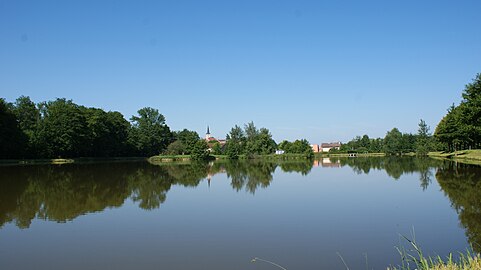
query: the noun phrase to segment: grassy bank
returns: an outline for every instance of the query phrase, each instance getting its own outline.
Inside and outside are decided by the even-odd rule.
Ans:
[[[421,270],[481,270],[481,259],[479,255],[461,254],[461,259],[455,262],[452,258],[452,256],[444,261],[440,258],[423,258],[424,260],[416,262],[412,262],[410,265],[406,265],[397,267],[391,267],[386,269],[391,270],[410,270],[414,269]]]
[[[459,162],[466,163],[470,164],[481,165],[481,152],[480,148],[475,150],[464,150],[453,152],[448,153],[442,152],[431,152],[430,151],[429,156],[435,158],[446,159],[453,160]]]
[[[329,157],[349,157],[349,153],[332,153],[326,152],[328,153],[316,153],[314,154],[316,158]],[[356,153],[356,156],[359,157],[379,157],[386,156],[386,154],[384,153]]]
[[[240,155],[237,159],[244,160],[248,159],[265,160],[304,160],[308,158],[303,154],[283,154],[281,155],[271,154],[269,155],[254,155],[250,156],[246,155]],[[148,161],[153,163],[168,162],[191,161],[191,155],[158,155],[149,158]],[[219,160],[224,160],[228,159],[228,155],[211,155],[212,159]]]
[[[413,251],[415,255],[410,254],[404,250],[399,250],[402,258],[402,264],[397,267],[388,267],[387,270],[481,270],[481,258],[479,254],[473,254],[468,251],[464,253],[459,253],[459,259],[454,259],[451,253],[447,258],[443,260],[440,256],[434,257],[425,257],[423,254],[414,243],[414,249],[410,251]]]
[[[88,163],[111,162],[116,162],[139,161],[143,161],[147,159],[144,157],[124,157],[98,158],[84,157],[82,158],[64,159],[60,158],[56,159],[35,159],[13,160],[0,160],[0,165],[31,165],[54,164],[61,164],[82,163]]]
[[[304,160],[308,158],[305,154],[291,154],[280,154],[258,155],[239,155],[238,159],[242,160],[249,159],[272,160]],[[154,163],[163,162],[169,162],[186,161],[191,160],[191,155],[157,155],[149,158],[149,161]],[[342,157],[349,157],[349,153],[315,153],[313,158]],[[386,155],[383,153],[360,153],[355,156],[362,157],[381,157]],[[228,159],[228,155],[211,155],[212,159],[221,160]]]

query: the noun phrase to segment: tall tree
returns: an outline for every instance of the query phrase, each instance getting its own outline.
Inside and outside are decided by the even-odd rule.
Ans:
[[[7,158],[19,158],[23,157],[26,145],[27,139],[20,127],[16,117],[13,111],[12,105],[7,103],[4,99],[0,98],[0,158],[6,159]]]
[[[83,113],[85,114],[87,122],[89,147],[88,152],[88,156],[108,157],[125,155],[127,150],[127,145],[128,133],[130,126],[129,122],[125,119],[121,113],[117,112],[106,112],[101,109],[95,108],[87,108],[83,107]]]
[[[431,152],[431,144],[432,146],[431,139],[430,128],[426,123],[425,121],[421,119],[418,126],[419,126],[418,131],[416,143],[416,151],[417,155],[419,155],[423,156],[427,155],[430,150]]]
[[[402,152],[402,139],[403,135],[402,134],[397,128],[393,128],[391,131],[387,132],[387,133],[384,139],[384,152],[389,155],[394,155],[403,153]]]
[[[192,150],[191,157],[194,160],[205,160],[209,157],[208,146],[206,141],[204,140],[198,140],[195,144]]]
[[[27,138],[27,146],[25,156],[31,158],[36,156],[37,149],[36,144],[36,135],[40,118],[40,113],[37,107],[34,102],[32,102],[28,96],[21,96],[17,98],[14,104],[13,110],[18,120],[20,129],[21,129]]]
[[[41,150],[41,155],[48,158],[59,157],[73,157],[84,156],[88,149],[88,124],[85,115],[79,106],[71,101],[63,98],[54,101],[50,101],[41,105],[42,119],[39,124],[38,136],[39,146]]]
[[[246,137],[244,132],[240,126],[235,125],[231,130],[226,136],[226,139],[238,142],[242,142],[245,141]]]
[[[164,151],[169,144],[173,141],[173,135],[165,122],[165,117],[156,109],[146,107],[138,110],[138,116],[132,116],[131,120],[132,122],[132,127],[129,140],[136,149],[138,153],[143,156],[151,156],[156,155]]]
[[[440,142],[444,144],[446,150],[453,151],[470,148],[479,148],[481,145],[481,74],[477,74],[471,83],[467,84],[462,94],[463,100],[458,106],[451,106],[446,115],[441,120],[435,130],[435,138]]]
[[[268,129],[262,127],[257,133],[256,135],[252,135],[247,141],[246,146],[246,150],[247,154],[256,155],[264,155],[271,154],[275,152],[277,146],[270,133]]]
[[[250,122],[244,126],[244,131],[247,140],[254,140],[256,136],[260,135],[258,130],[252,121]]]
[[[472,82],[466,85],[462,95],[463,99],[462,104],[460,105],[462,112],[462,116],[461,120],[463,127],[463,132],[467,135],[465,139],[464,147],[478,147],[481,143],[481,73],[476,75]]]
[[[237,126],[236,124],[226,136],[226,139],[225,152],[230,159],[236,159],[240,156],[239,155],[243,154],[246,140],[246,137],[244,132],[241,127]]]
[[[175,132],[174,136],[176,140],[179,140],[184,148],[182,151],[185,154],[191,154],[197,141],[201,139],[197,132],[188,130],[186,129],[181,130],[183,131]]]

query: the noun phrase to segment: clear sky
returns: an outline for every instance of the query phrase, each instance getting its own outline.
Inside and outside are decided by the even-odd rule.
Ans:
[[[268,127],[276,140],[306,138],[312,143],[349,140],[358,135],[368,134],[372,137],[383,137],[388,130],[397,127],[403,132],[416,132],[419,119],[424,119],[433,130],[450,105],[460,101],[463,88],[481,71],[481,1],[477,0],[331,1],[238,0],[170,1],[46,1],[0,0],[0,96],[12,102],[21,95],[27,95],[37,102],[63,97],[71,99],[77,104],[121,112],[128,119],[140,108],[148,106],[156,108],[166,117],[168,125],[174,130],[186,128],[197,131],[202,137],[208,124],[214,136],[221,138],[235,125],[254,121],[257,127]]]

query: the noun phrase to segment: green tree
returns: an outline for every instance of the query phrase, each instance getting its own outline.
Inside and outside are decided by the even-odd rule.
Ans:
[[[293,142],[289,142],[285,140],[281,142],[278,146],[278,149],[284,150],[286,152],[284,153],[295,154],[303,154],[307,157],[310,158],[314,156],[314,154],[312,148],[307,140],[303,139],[301,140],[297,140]]]
[[[76,157],[85,155],[88,149],[88,124],[85,115],[79,106],[71,101],[63,98],[54,101],[50,101],[41,105],[42,118],[39,124],[38,134],[39,148],[42,157],[46,157],[50,158],[57,157]]]
[[[401,143],[400,148],[401,146],[400,153],[400,154],[405,153],[410,153],[415,152],[416,144],[416,135],[415,135],[408,133],[403,133],[401,139]]]
[[[268,129],[264,128],[257,130],[252,122],[248,124],[250,125],[246,125],[246,134],[251,134],[247,138],[246,149],[246,153],[252,155],[265,155],[274,153],[277,147],[277,146],[270,133]],[[248,132],[249,128],[251,130]]]
[[[225,152],[229,159],[238,159],[239,157],[242,153],[242,147],[240,143],[233,140],[228,140],[225,146],[226,149]]]
[[[459,106],[451,106],[446,116],[443,117],[436,128],[434,136],[440,142],[444,144],[446,150],[453,151],[470,148],[479,148],[481,145],[481,74],[477,74],[471,83],[467,84],[462,94],[463,99]]]
[[[209,154],[207,142],[204,140],[198,140],[195,144],[191,154],[191,158],[194,160],[205,160],[209,158]]]
[[[401,154],[402,152],[402,139],[403,135],[402,134],[397,128],[393,128],[391,131],[387,132],[387,133],[384,139],[384,152],[389,155],[394,155]]]
[[[165,122],[165,117],[156,109],[146,107],[138,110],[138,116],[132,116],[131,120],[132,124],[132,127],[129,134],[129,140],[136,150],[139,155],[146,156],[152,156],[163,152],[173,140],[173,135]]]
[[[34,102],[32,102],[28,96],[21,96],[17,98],[14,104],[13,112],[18,120],[19,126],[20,128],[26,136],[28,141],[26,152],[26,157],[35,157],[36,153],[36,135],[38,127],[38,123],[40,119],[40,113],[37,107]]]
[[[252,121],[245,125],[244,126],[244,133],[246,137],[247,140],[255,140],[255,138],[259,135],[259,131],[258,130],[255,126],[253,122]]]
[[[221,155],[222,153],[222,147],[220,143],[218,142],[214,142],[212,145],[211,150],[212,148],[212,154],[217,155]]]
[[[25,135],[22,131],[20,127],[11,105],[7,103],[4,99],[0,98],[0,158],[6,159],[7,158],[18,158],[23,157],[27,143],[27,139]]]
[[[226,136],[226,140],[225,151],[229,159],[237,159],[244,151],[246,141],[246,137],[244,132],[241,127],[235,125],[231,130]]]
[[[178,155],[185,154],[185,147],[183,143],[179,140],[177,140],[168,145],[166,152],[167,154],[174,155]]]
[[[181,130],[183,131],[175,132],[174,137],[181,142],[183,143],[184,149],[183,153],[187,154],[191,153],[196,143],[200,138],[197,132],[193,131],[190,131],[186,129]]]
[[[378,138],[374,139],[371,139],[370,148],[369,150],[370,152],[379,153],[383,151],[383,143],[384,143],[382,138]]]
[[[245,141],[246,139],[245,133],[244,132],[240,126],[235,125],[231,130],[226,136],[226,140],[230,141],[241,142],[241,143]]]
[[[436,128],[434,135],[438,141],[445,145],[445,150],[450,151],[454,151],[458,150],[461,146],[461,142],[465,140],[465,134],[462,133],[464,128],[461,120],[462,116],[462,107],[458,106],[457,108],[454,104],[448,109],[448,113],[442,118],[440,122]]]
[[[290,152],[290,148],[292,144],[292,143],[286,140],[284,140],[278,144],[278,149],[282,150],[286,153]]]
[[[86,118],[87,123],[89,147],[88,154],[90,156],[105,157],[120,156],[126,154],[127,149],[128,131],[129,133],[130,124],[125,119],[121,113],[117,112],[106,112],[101,109],[93,108],[87,108],[83,107],[83,112]]]
[[[418,131],[416,143],[416,151],[417,155],[426,156],[431,149],[431,136],[430,131],[429,133],[430,128],[426,123],[425,121],[421,119],[418,126],[419,126]]]

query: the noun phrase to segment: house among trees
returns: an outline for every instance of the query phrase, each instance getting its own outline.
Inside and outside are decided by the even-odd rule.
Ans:
[[[334,142],[332,143],[322,143],[320,148],[320,152],[329,152],[331,149],[340,150],[341,146],[341,142]]]

